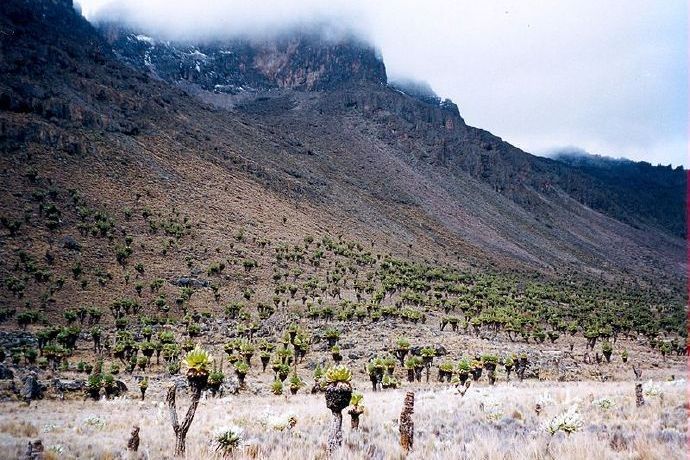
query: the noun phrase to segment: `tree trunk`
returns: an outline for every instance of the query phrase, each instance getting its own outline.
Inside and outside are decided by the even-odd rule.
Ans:
[[[636,407],[640,407],[644,405],[645,403],[643,395],[643,390],[642,385],[641,383],[637,383],[635,387],[636,401]]]
[[[400,445],[406,453],[413,448],[414,432],[414,423],[412,419],[412,415],[414,411],[414,392],[407,392],[404,402],[403,410],[402,410],[399,421]]]
[[[175,450],[175,456],[180,457],[184,457],[185,449],[186,436],[194,417],[201,395],[201,387],[196,385],[191,386],[192,395],[191,396],[191,402],[181,426],[178,423],[176,408],[176,386],[173,384],[169,389],[166,398],[170,413],[172,426],[176,437]]]
[[[360,414],[356,412],[350,412],[351,418],[351,429],[356,432],[359,428]]]
[[[185,452],[186,448],[186,433],[176,432],[175,452],[175,456],[180,457],[184,457]]]
[[[339,411],[332,411],[333,416],[330,429],[328,440],[328,450],[331,454],[333,452],[342,445],[342,413]]]

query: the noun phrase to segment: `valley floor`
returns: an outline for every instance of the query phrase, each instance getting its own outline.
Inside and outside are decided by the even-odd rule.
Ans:
[[[600,382],[502,382],[493,387],[480,384],[471,386],[463,397],[452,386],[440,384],[416,388],[414,414],[415,431],[414,448],[407,458],[442,459],[678,459],[687,457],[687,401],[686,380],[682,378],[670,381],[659,374],[643,384],[645,405],[637,408],[633,381]],[[138,458],[171,458],[174,439],[162,394],[152,394],[143,402],[132,399],[117,399],[109,401],[37,401],[28,406],[18,403],[3,403],[0,407],[0,458],[21,458],[30,439],[41,439],[46,449],[46,458],[127,458],[126,445],[133,424],[141,426],[141,444]],[[241,395],[201,401],[187,439],[187,459],[220,458],[213,444],[214,434],[230,428],[242,432],[242,445],[232,454],[232,458],[291,459],[326,458],[326,443],[331,416],[325,405],[323,395],[299,394],[295,396],[265,396]],[[365,412],[358,432],[351,432],[348,411],[343,411],[343,448],[333,457],[352,459],[390,459],[402,457],[397,424],[405,393],[414,387],[378,392],[364,391]],[[575,431],[549,433],[560,423],[569,423]],[[178,414],[186,411],[188,401],[181,395],[178,399]],[[663,374],[685,375],[685,370],[678,368]],[[293,428],[286,427],[291,416],[297,421]]]

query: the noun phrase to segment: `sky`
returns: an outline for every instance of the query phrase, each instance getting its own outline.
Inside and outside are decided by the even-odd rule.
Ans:
[[[263,0],[259,2],[232,0],[76,0],[88,20],[103,18],[123,20],[138,28],[165,38],[203,39],[271,32],[314,21],[325,21],[339,29],[355,31],[381,51],[390,79],[409,78],[427,81],[439,96],[454,100],[467,124],[485,129],[530,153],[546,155],[558,149],[575,147],[595,154],[690,167],[688,150],[688,0],[495,0],[486,2],[463,0]]]

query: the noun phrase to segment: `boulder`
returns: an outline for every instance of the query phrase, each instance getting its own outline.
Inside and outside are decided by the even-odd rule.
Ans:
[[[231,377],[226,377],[221,387],[220,392],[221,395],[232,394],[238,394],[240,389],[239,381],[235,378]]]
[[[22,381],[22,387],[20,390],[20,396],[26,401],[30,401],[36,399],[40,399],[43,393],[43,389],[38,380],[35,374],[31,373],[24,377]]]
[[[51,383],[52,388],[56,391],[60,393],[71,392],[83,392],[85,385],[85,380],[68,380],[54,379]]]
[[[63,238],[63,247],[69,250],[78,251],[80,251],[81,247],[80,245],[74,237],[68,235]]]
[[[28,347],[37,348],[38,343],[34,335],[26,331],[0,331],[0,346],[6,350],[18,349]]]
[[[201,288],[209,286],[209,281],[190,277],[180,277],[170,281],[171,284],[181,287],[188,287]]]
[[[112,396],[121,396],[127,394],[128,390],[128,388],[124,382],[120,380],[115,380],[115,385],[116,389]]]
[[[0,364],[0,380],[10,380],[14,378],[14,374],[12,370],[4,364]]]
[[[445,347],[441,345],[437,345],[436,347],[435,345],[436,356],[444,356],[448,354],[448,353]]]

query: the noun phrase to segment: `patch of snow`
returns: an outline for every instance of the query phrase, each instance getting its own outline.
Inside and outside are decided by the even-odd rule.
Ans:
[[[205,54],[197,50],[193,51],[194,52],[189,53],[189,56],[195,59],[199,59],[204,60],[208,58],[209,57]]]
[[[155,44],[155,40],[151,37],[144,35],[137,35],[135,36],[136,40],[137,40],[141,42],[145,42],[151,45],[153,45]]]

